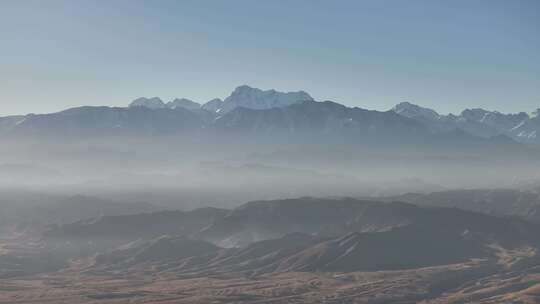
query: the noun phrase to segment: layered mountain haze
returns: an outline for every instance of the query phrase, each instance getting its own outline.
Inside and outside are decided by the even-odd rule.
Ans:
[[[388,112],[346,106],[332,101],[317,101],[304,91],[282,92],[252,88],[244,85],[234,89],[230,96],[201,104],[184,97],[165,102],[158,97],[136,99],[126,107],[84,106],[48,114],[32,114],[0,118],[0,193],[0,303],[125,303],[321,303],[416,303],[460,303],[481,300],[491,304],[491,298],[539,300],[540,200],[540,156],[535,137],[539,115],[505,114],[478,109],[465,110],[459,115],[446,115],[409,103],[401,103]]]
[[[231,206],[240,201],[305,196],[363,196],[394,195],[420,190],[430,192],[446,187],[510,187],[518,180],[536,178],[540,162],[540,154],[533,140],[538,117],[522,113],[509,115],[481,110],[466,110],[459,116],[438,114],[434,111],[408,103],[399,104],[391,111],[376,111],[355,107],[348,107],[332,101],[316,101],[305,91],[287,92],[257,89],[245,85],[237,87],[225,100],[215,99],[202,105],[185,98],[177,98],[167,103],[157,97],[136,99],[128,107],[83,106],[49,114],[33,114],[0,118],[0,136],[5,144],[0,147],[0,154],[6,164],[29,164],[24,167],[11,165],[9,173],[0,183],[13,186],[14,182],[33,188],[44,186],[62,192],[69,188],[76,194],[96,195],[120,201],[154,200],[168,206],[194,207],[198,204],[217,206]],[[32,176],[31,168],[48,168]]]
[[[232,210],[204,209],[189,211],[163,211],[130,215],[102,216],[67,224],[47,226],[38,237],[39,229],[17,231],[17,238],[1,238],[3,252],[0,256],[0,275],[5,291],[0,294],[0,303],[10,303],[21,291],[26,290],[18,299],[23,303],[41,303],[45,300],[53,302],[61,298],[76,303],[91,303],[97,299],[104,303],[115,303],[119,298],[158,303],[162,300],[193,302],[201,299],[226,302],[252,303],[254,299],[290,303],[290,296],[312,304],[330,295],[340,302],[349,296],[335,292],[335,287],[355,298],[364,299],[366,293],[382,295],[374,290],[385,289],[385,301],[443,299],[451,294],[464,296],[477,290],[475,299],[490,299],[494,294],[507,297],[519,292],[521,297],[537,297],[538,276],[539,225],[522,220],[499,217],[451,208],[421,207],[404,203],[385,203],[372,200],[299,198],[288,200],[251,202]],[[293,284],[296,288],[284,290],[283,284]],[[37,293],[55,288],[55,293]],[[230,290],[231,294],[222,295],[222,290]],[[209,280],[214,280],[212,286],[205,285]],[[260,294],[261,283],[266,291]],[[141,288],[153,291],[141,293]]]
[[[0,63],[0,285],[0,304],[511,304],[540,304],[540,1],[239,1],[0,1],[0,29],[2,40]]]

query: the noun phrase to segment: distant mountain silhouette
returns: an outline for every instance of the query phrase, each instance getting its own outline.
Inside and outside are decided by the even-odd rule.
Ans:
[[[62,138],[77,138],[117,136],[144,137],[175,135],[180,142],[216,142],[216,138],[226,143],[231,136],[238,142],[251,143],[255,139],[263,144],[274,145],[286,142],[321,146],[339,144],[346,148],[373,147],[384,150],[399,148],[421,154],[425,152],[451,153],[453,157],[464,155],[474,155],[488,158],[494,155],[507,157],[540,157],[538,151],[517,142],[534,144],[538,117],[525,114],[506,115],[477,109],[464,111],[461,116],[442,116],[431,110],[408,103],[403,103],[386,112],[347,107],[331,101],[317,102],[303,91],[284,93],[273,90],[264,91],[246,86],[239,86],[223,101],[216,99],[202,105],[184,98],[165,103],[157,97],[136,99],[127,108],[111,107],[78,107],[55,113],[5,117],[0,118],[0,136],[11,138]]]

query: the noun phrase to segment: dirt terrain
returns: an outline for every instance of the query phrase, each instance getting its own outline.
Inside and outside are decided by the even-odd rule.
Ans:
[[[23,303],[71,303],[159,303],[163,304],[184,303],[385,303],[538,303],[540,299],[540,266],[529,267],[523,270],[500,271],[500,267],[486,261],[478,260],[464,263],[402,271],[358,272],[346,273],[316,273],[294,272],[276,273],[250,278],[232,274],[228,275],[193,278],[179,278],[173,273],[163,273],[159,275],[150,272],[127,276],[117,275],[103,276],[81,275],[80,268],[85,265],[74,264],[68,269],[55,273],[0,281],[0,304]]]
[[[229,212],[215,209],[200,209],[187,213],[175,211],[99,218],[61,226],[54,226],[40,234],[27,230],[0,239],[0,304],[24,303],[28,304],[153,303],[158,304],[205,303],[403,303],[444,304],[456,303],[540,303],[540,261],[537,223],[510,218],[496,217],[455,209],[418,207],[402,203],[377,204],[373,202],[300,199],[250,203]],[[218,246],[236,241],[243,246],[227,247]],[[137,227],[146,227],[142,234]]]

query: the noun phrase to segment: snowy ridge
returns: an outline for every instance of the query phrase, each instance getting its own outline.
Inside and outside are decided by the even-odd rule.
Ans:
[[[537,110],[530,115],[525,112],[506,114],[496,111],[490,111],[480,108],[466,109],[459,115],[450,114],[446,115],[441,115],[432,109],[426,108],[407,102],[401,102],[391,110],[402,116],[416,120],[425,124],[432,130],[436,132],[456,130],[461,130],[473,135],[485,137],[491,137],[501,135],[506,135],[520,142],[540,144],[537,135],[540,128],[540,119],[538,119],[539,110]]]
[[[156,97],[150,98],[142,97],[135,100],[129,105],[130,107],[141,106],[152,109],[171,108],[169,109],[184,108],[190,110],[202,109],[214,113],[224,114],[238,107],[242,107],[252,109],[265,109],[285,107],[297,103],[304,101],[313,101],[314,99],[307,93],[303,91],[291,92],[280,92],[272,89],[264,91],[260,89],[243,85],[236,88],[224,101],[218,98],[213,99],[202,105],[186,98],[177,98],[172,101],[165,104],[160,98]]]

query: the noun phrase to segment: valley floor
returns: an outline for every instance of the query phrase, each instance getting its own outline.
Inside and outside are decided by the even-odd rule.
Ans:
[[[460,303],[540,303],[540,266],[527,267],[523,270],[503,271],[483,259],[465,263],[400,271],[359,272],[345,273],[312,273],[290,272],[270,274],[252,278],[233,275],[192,278],[180,277],[172,273],[142,273],[134,275],[102,276],[81,275],[77,265],[60,272],[19,278],[11,280],[0,280],[0,304],[91,303],[111,304],[116,303],[158,303],[162,304],[183,303],[382,303],[421,303],[425,304]]]

